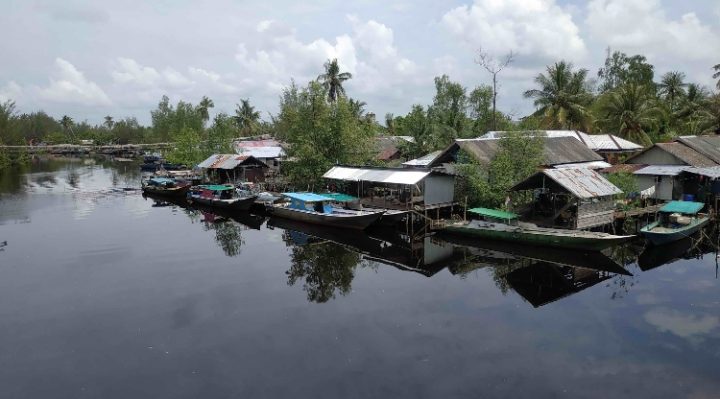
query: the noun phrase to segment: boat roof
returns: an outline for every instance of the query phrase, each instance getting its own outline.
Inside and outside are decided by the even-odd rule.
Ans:
[[[347,194],[339,193],[323,193],[321,195],[329,198],[337,202],[350,202],[358,200],[359,198]]]
[[[287,192],[282,194],[289,198],[299,200],[303,202],[317,202],[332,201],[333,199],[327,196],[314,193],[307,192],[301,193],[291,192]]]
[[[696,214],[704,207],[704,203],[687,201],[672,201],[664,205],[660,210],[660,212],[671,213]]]
[[[216,191],[232,190],[235,188],[234,187],[227,185],[201,185],[197,187],[199,187],[207,190]]]
[[[324,174],[322,178],[345,181],[363,181],[379,183],[385,183],[411,185],[417,184],[432,172],[429,170],[422,170],[406,168],[383,168],[335,166]]]
[[[161,177],[153,177],[148,180],[150,181],[159,184],[175,183],[174,179],[167,178]]]
[[[512,220],[518,218],[518,215],[513,213],[495,209],[485,208],[479,207],[481,208],[472,208],[467,211],[483,216],[491,217],[499,219]]]

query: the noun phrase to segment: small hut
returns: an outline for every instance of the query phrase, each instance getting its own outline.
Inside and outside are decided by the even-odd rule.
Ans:
[[[204,161],[197,165],[199,168],[208,170],[210,174],[213,174],[217,181],[221,183],[230,182],[261,182],[265,181],[265,176],[268,166],[253,156],[232,154],[214,154]]]
[[[509,191],[522,191],[533,190],[533,199],[530,208],[525,210],[526,218],[541,225],[574,229],[587,229],[613,223],[614,205],[614,196],[623,192],[597,172],[586,168],[575,169],[544,169],[515,185]]]

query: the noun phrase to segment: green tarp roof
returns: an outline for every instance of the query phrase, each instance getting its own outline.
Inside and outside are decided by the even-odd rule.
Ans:
[[[232,190],[235,188],[234,187],[227,185],[201,185],[197,187],[199,187],[207,190],[216,191]]]
[[[358,198],[353,196],[341,193],[323,193],[319,195],[330,198],[333,200],[337,202],[350,202],[358,200]]]
[[[659,212],[672,213],[695,214],[699,212],[704,206],[704,204],[699,202],[683,201],[672,201],[664,205]]]
[[[519,216],[513,213],[500,210],[485,208],[472,208],[467,211],[480,215],[499,219],[503,219],[510,220],[515,219]]]

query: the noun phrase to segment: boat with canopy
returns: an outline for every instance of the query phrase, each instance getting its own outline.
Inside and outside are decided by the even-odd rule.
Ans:
[[[313,193],[304,193],[290,192],[282,194],[285,201],[280,203],[266,205],[270,215],[296,220],[303,222],[336,227],[363,230],[376,221],[383,215],[384,211],[371,211],[347,209],[332,206],[331,204],[335,199],[327,196]]]
[[[193,186],[188,194],[188,198],[191,202],[211,207],[233,210],[249,210],[257,197],[256,195],[239,195],[234,186],[230,184],[223,185],[205,185]]]
[[[641,234],[653,244],[659,245],[679,240],[683,238],[688,237],[698,231],[709,223],[710,219],[707,215],[698,213],[705,205],[699,202],[685,201],[671,201],[659,209],[657,221],[649,224],[641,229]]]

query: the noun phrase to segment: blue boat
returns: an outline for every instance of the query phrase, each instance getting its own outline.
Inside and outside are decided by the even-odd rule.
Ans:
[[[313,193],[292,193],[282,193],[286,201],[281,203],[267,205],[267,210],[271,215],[313,224],[353,229],[363,230],[376,221],[383,215],[383,211],[372,211],[344,209],[333,207],[330,203],[334,201],[333,198]]]
[[[710,219],[707,215],[698,213],[704,207],[703,203],[687,201],[671,201],[662,207],[659,211],[658,220],[649,224],[641,229],[641,234],[650,241],[653,245],[659,245],[679,240],[689,236],[698,231],[709,223]]]

